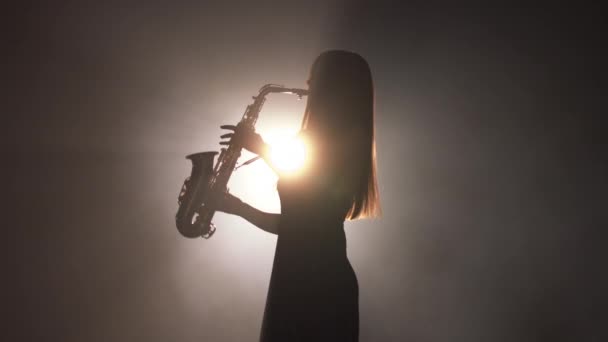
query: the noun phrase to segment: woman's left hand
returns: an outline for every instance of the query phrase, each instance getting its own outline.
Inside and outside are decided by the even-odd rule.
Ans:
[[[245,127],[240,127],[232,125],[223,125],[219,128],[226,129],[232,131],[231,133],[227,133],[220,136],[220,138],[225,139],[229,139],[219,143],[222,145],[228,145],[234,140],[238,144],[244,148],[258,155],[261,155],[263,151],[266,144],[265,143],[259,134],[256,133],[254,129],[250,129]]]

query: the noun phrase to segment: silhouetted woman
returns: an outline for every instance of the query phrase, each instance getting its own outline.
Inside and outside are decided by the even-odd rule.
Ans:
[[[347,257],[344,227],[344,221],[377,216],[380,212],[375,166],[374,113],[374,94],[370,69],[366,61],[359,55],[351,52],[333,50],[322,53],[313,64],[308,82],[309,93],[300,136],[307,144],[307,161],[304,169],[296,173],[279,173],[278,189],[281,205],[281,214],[273,214],[262,212],[229,195],[221,206],[221,211],[241,216],[263,230],[278,235],[276,250],[261,334],[261,341],[357,341],[359,330],[358,303],[358,281]],[[269,148],[258,134],[252,131],[238,130],[221,137],[239,139],[245,148],[261,156],[273,167],[269,157]],[[227,129],[235,130],[235,126],[221,126]]]

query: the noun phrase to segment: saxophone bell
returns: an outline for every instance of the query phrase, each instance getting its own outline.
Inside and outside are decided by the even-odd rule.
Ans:
[[[190,238],[203,237],[208,238],[215,232],[215,228],[213,224],[204,224],[208,220],[203,220],[199,213],[200,206],[204,206],[206,198],[209,196],[209,182],[213,174],[214,159],[218,152],[204,152],[188,155],[186,158],[192,161],[192,166],[191,175],[185,180],[178,197],[179,208],[176,214],[176,225],[179,232],[185,237]]]

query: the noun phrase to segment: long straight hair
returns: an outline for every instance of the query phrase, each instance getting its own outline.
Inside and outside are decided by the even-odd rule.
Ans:
[[[345,219],[350,220],[381,216],[381,211],[377,178],[374,118],[374,91],[370,67],[363,57],[353,52],[340,50],[329,50],[318,56],[311,69],[309,84],[309,94],[302,124],[303,129],[312,131],[316,134],[331,139],[333,144],[341,145],[337,150],[348,161],[338,170],[333,171],[343,175],[352,175],[352,179],[346,183],[344,192],[351,202]]]

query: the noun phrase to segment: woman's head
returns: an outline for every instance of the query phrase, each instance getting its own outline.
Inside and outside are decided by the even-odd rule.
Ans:
[[[310,131],[333,146],[337,152],[348,158],[347,170],[340,170],[356,176],[346,189],[346,193],[353,202],[346,218],[353,219],[380,215],[380,210],[376,172],[374,125],[374,93],[371,73],[368,63],[359,55],[353,52],[338,50],[330,50],[319,55],[313,64],[308,82],[309,92],[302,128]]]

